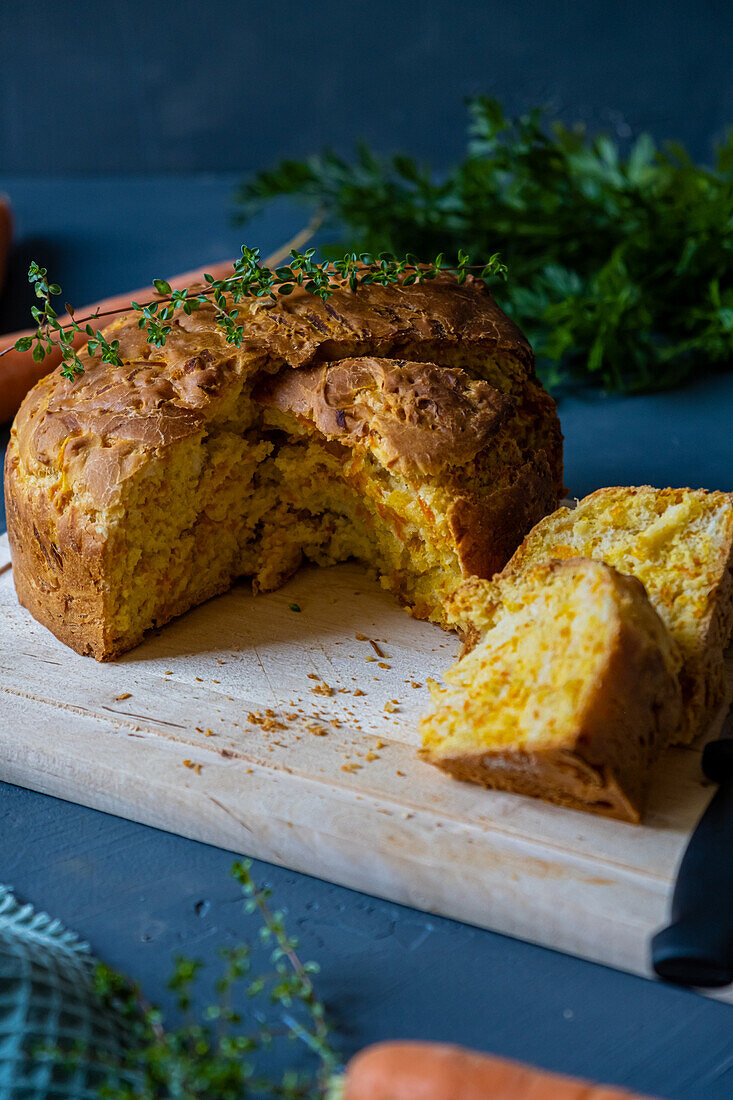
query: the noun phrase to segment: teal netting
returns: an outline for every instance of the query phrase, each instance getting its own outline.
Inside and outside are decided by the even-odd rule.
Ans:
[[[110,1013],[104,1009],[92,986],[94,960],[87,945],[46,914],[35,912],[31,905],[20,905],[8,888],[0,886],[0,1097],[4,1100],[96,1100],[102,1076],[100,1061],[120,1050],[120,1033]],[[74,1048],[73,1064],[51,1052],[66,1051]]]

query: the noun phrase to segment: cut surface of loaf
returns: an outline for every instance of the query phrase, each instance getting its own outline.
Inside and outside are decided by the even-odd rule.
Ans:
[[[580,556],[604,561],[621,572],[638,577],[681,652],[683,664],[680,674],[684,704],[682,720],[675,739],[687,744],[706,729],[725,692],[724,652],[733,624],[733,494],[685,489],[657,489],[644,486],[602,488],[580,501],[574,509],[561,508],[534,526],[503,572],[516,575],[543,559]],[[473,607],[479,606],[469,594]]]
[[[677,727],[681,712],[678,651],[639,582],[602,563],[581,558],[539,563],[514,576],[499,577],[474,588],[482,623],[479,642],[445,674],[446,687],[433,687],[433,706],[421,721],[422,757],[457,778],[633,822],[639,822],[650,767]]]
[[[554,403],[534,377],[532,352],[522,336],[480,283],[442,277],[429,284],[337,290],[325,303],[297,288],[288,298],[240,303],[244,339],[240,349],[226,343],[211,306],[175,317],[164,348],[151,347],[133,315],[117,319],[105,332],[118,341],[122,368],[82,353],[85,375],[69,383],[56,370],[30,391],[15,421],[5,465],[6,502],[15,581],[20,601],[65,643],[100,660],[114,657],[138,643],[146,632],[229,587],[237,577],[250,576],[256,590],[273,589],[290,577],[303,557],[327,566],[354,556],[371,568],[414,614],[446,625],[442,603],[466,575],[489,576],[504,565],[530,527],[555,506],[562,490],[562,437]]]

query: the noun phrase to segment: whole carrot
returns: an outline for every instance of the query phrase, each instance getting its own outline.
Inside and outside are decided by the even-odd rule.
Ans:
[[[524,1065],[477,1053],[458,1046],[420,1042],[389,1042],[369,1047],[357,1054],[348,1064],[342,1086],[342,1100],[643,1100],[643,1098],[625,1091],[538,1071]]]
[[[26,393],[38,380],[56,367],[61,362],[61,352],[55,349],[40,363],[33,362],[32,351],[19,352],[13,346],[20,337],[30,336],[33,330],[24,330],[0,336],[0,360],[0,424],[12,418]],[[154,293],[150,286],[103,300],[75,310],[78,321],[98,310],[102,314],[125,310],[131,301]],[[209,272],[217,279],[225,277],[232,268],[232,261],[225,261],[174,276],[168,280],[174,289],[180,289],[202,280],[203,272]],[[78,348],[86,344],[87,338],[82,332],[75,336],[74,346]],[[99,322],[91,322],[95,326],[103,327],[111,321],[113,317],[100,317]],[[0,255],[2,247],[2,208],[0,204]],[[68,323],[70,318],[60,317],[61,324]]]

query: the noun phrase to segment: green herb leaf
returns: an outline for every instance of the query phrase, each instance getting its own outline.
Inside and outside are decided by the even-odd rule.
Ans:
[[[324,223],[342,237],[326,254],[347,253],[335,266],[352,287],[380,280],[378,274],[359,275],[354,263],[373,264],[372,256],[438,255],[431,271],[407,276],[418,283],[442,267],[441,251],[491,258],[481,274],[493,287],[511,270],[511,280],[497,293],[502,306],[526,332],[537,352],[539,374],[554,389],[577,381],[624,392],[663,389],[699,375],[701,370],[729,370],[733,364],[731,332],[733,241],[733,131],[721,142],[713,167],[697,166],[679,144],[660,150],[643,134],[625,154],[608,136],[589,137],[581,125],[565,126],[540,109],[517,118],[507,117],[498,101],[483,96],[470,103],[467,150],[464,158],[442,177],[404,156],[381,158],[362,145],[350,160],[328,152],[303,162],[287,161],[246,181],[238,193],[240,220],[247,221],[262,206],[281,196],[295,197],[323,213]]]
[[[248,943],[220,950],[223,970],[215,984],[216,1002],[201,1005],[198,987],[202,966],[198,960],[178,956],[168,986],[174,994],[183,1023],[167,1029],[161,1011],[144,1003],[139,987],[104,964],[97,965],[93,982],[101,1016],[114,1022],[115,1041],[103,1050],[87,1050],[83,1042],[69,1043],[61,1039],[57,1048],[43,1051],[43,1058],[54,1060],[54,1081],[83,1061],[94,1061],[102,1080],[97,1095],[108,1100],[169,1100],[173,1096],[195,1100],[242,1100],[257,1097],[286,1100],[323,1100],[340,1062],[333,1044],[323,1004],[318,1000],[311,978],[317,966],[299,961],[296,941],[285,933],[283,913],[270,911],[267,890],[258,888],[251,879],[249,861],[235,863],[232,872],[244,894],[258,910],[271,943],[269,964],[264,973],[251,976],[252,952]],[[268,1052],[278,1043],[302,1042],[311,1064],[309,1068],[274,1073]]]

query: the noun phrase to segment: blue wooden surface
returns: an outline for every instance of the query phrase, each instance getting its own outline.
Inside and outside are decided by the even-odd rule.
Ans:
[[[455,922],[423,914],[260,863],[255,874],[272,887],[307,955],[321,961],[320,986],[340,1027],[345,1053],[381,1037],[417,1037],[457,1041],[547,1067],[626,1085],[671,1100],[726,1100],[733,1095],[733,1014],[728,1006]],[[0,880],[15,886],[19,896],[53,913],[88,939],[102,958],[140,979],[149,998],[168,1004],[165,983],[173,953],[183,951],[203,957],[211,976],[217,947],[242,938],[255,940],[257,921],[242,914],[235,886],[228,877],[231,854],[0,783]],[[68,298],[75,304],[233,253],[241,236],[227,222],[232,176],[176,179],[43,181],[0,176],[19,212],[20,241],[15,268],[22,267],[30,253],[48,263]],[[733,488],[733,376],[703,380],[683,392],[629,399],[587,394],[562,401],[561,414],[567,439],[567,483],[579,496],[602,484],[640,482]],[[297,213],[284,207],[251,228],[247,238],[267,251],[298,227]],[[0,305],[3,327],[22,322],[24,287],[17,277]]]
[[[38,0],[10,5],[2,26],[3,63],[0,67],[0,163],[3,171],[106,174],[164,171],[241,171],[262,167],[284,156],[306,156],[326,144],[345,152],[361,137],[387,153],[401,149],[446,168],[466,142],[464,97],[481,93],[499,96],[513,113],[548,102],[568,121],[580,119],[624,138],[648,129],[659,140],[684,140],[696,158],[709,158],[712,138],[721,136],[733,116],[733,86],[729,74],[733,8],[722,0],[490,0],[419,0],[320,0],[315,4],[281,0],[274,4],[253,0],[123,0],[101,5],[95,0]]]

